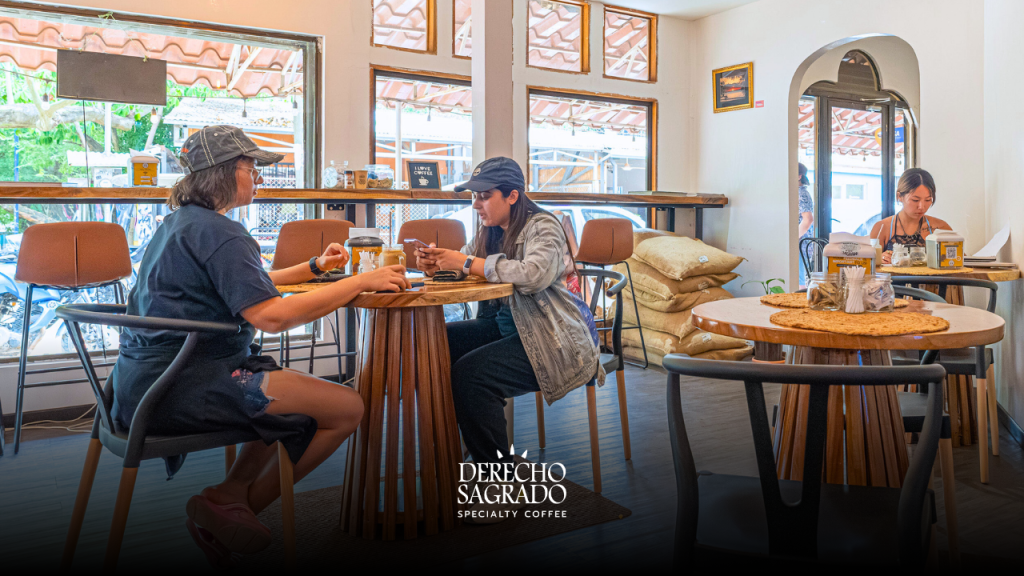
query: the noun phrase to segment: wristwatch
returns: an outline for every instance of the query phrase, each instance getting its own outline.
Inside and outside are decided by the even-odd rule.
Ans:
[[[326,271],[321,270],[316,263],[318,257],[314,257],[309,260],[309,266],[311,271],[314,275],[318,277],[326,274]]]
[[[471,256],[466,259],[466,260],[464,264],[463,269],[464,274],[468,275],[471,273],[470,270],[472,264],[475,258]]]

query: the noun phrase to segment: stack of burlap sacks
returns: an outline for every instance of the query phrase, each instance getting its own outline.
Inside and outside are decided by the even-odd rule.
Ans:
[[[646,229],[634,231],[634,254],[629,260],[639,317],[633,306],[633,295],[628,286],[622,293],[624,326],[641,324],[649,362],[661,366],[664,355],[675,353],[697,358],[725,360],[741,360],[753,354],[753,346],[747,341],[698,330],[691,324],[691,309],[700,304],[734,297],[721,286],[739,276],[732,272],[744,259],[707,245],[700,241],[663,231]],[[622,330],[624,356],[637,361],[644,360],[639,330]],[[615,271],[627,276],[626,265],[618,264]]]

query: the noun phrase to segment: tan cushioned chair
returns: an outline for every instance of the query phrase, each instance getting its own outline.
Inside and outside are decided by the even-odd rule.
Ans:
[[[466,243],[466,233],[462,221],[438,218],[408,221],[401,226],[397,241],[403,244],[403,249],[406,255],[407,263],[407,268],[415,268],[416,264],[415,247],[412,243],[405,243],[405,239],[418,239],[428,244],[435,243],[437,247],[455,250],[460,250]]]
[[[633,254],[633,232],[632,223],[629,219],[615,218],[602,218],[588,221],[584,226],[579,249],[576,255],[576,261],[603,266],[622,263]]]
[[[80,369],[74,366],[33,370],[27,370],[32,305],[34,287],[77,290],[110,285],[132,275],[132,264],[126,236],[123,228],[117,224],[102,222],[63,222],[32,225],[24,232],[18,256],[15,277],[16,281],[29,284],[25,297],[17,382],[14,439],[14,454],[19,453],[24,413],[24,392],[26,388],[85,382],[84,378],[57,382],[49,381],[26,383],[26,375],[57,372]],[[115,299],[120,304],[123,298],[123,286],[118,285],[114,287]],[[4,451],[4,445],[0,439],[0,456]],[[100,366],[112,366],[110,362]]]
[[[303,263],[307,263],[311,258],[320,256],[332,242],[343,245],[349,237],[349,229],[354,226],[351,222],[340,220],[318,219],[310,219],[288,222],[281,227],[277,242],[272,266],[272,270],[279,270]]]
[[[98,286],[131,276],[132,270],[129,248],[124,230],[117,224],[101,222],[63,222],[33,225],[27,228],[23,236],[18,258],[15,280],[35,285],[66,289],[86,288]]]

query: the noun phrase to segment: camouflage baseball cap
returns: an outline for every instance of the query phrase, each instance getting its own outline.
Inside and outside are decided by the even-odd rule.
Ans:
[[[280,162],[285,155],[260,149],[239,127],[226,125],[215,125],[206,127],[191,135],[185,142],[181,148],[180,158],[191,172],[202,170],[233,159],[241,155],[255,159],[257,165],[264,166]]]

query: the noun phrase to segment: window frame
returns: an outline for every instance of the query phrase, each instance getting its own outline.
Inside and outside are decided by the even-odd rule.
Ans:
[[[643,18],[649,21],[648,79],[645,80],[608,75],[604,43],[607,31],[607,17],[603,18],[602,29],[602,46],[601,50],[602,60],[602,76],[607,79],[622,80],[643,83],[657,83],[657,66],[658,18],[656,14],[615,6],[606,5],[603,9],[605,13],[611,12],[615,14]]]
[[[460,0],[452,0],[452,57],[465,60],[471,60],[472,56],[461,55],[456,53],[456,38],[458,29],[455,12],[455,3]]]
[[[185,20],[124,12],[6,0],[0,0],[0,9],[21,14],[31,19],[98,19],[102,16],[114,22],[128,23],[144,27],[179,28],[199,32],[211,33],[214,37],[223,36],[225,41],[236,43],[244,42],[255,45],[266,44],[266,38],[306,44],[303,48],[303,130],[306,135],[303,153],[308,160],[304,167],[304,181],[314,188],[321,188],[321,166],[323,162],[322,148],[318,146],[323,132],[323,108],[321,100],[323,88],[322,65],[324,60],[322,36],[284,32],[238,26],[195,20]]]
[[[582,99],[593,100],[637,106],[644,106],[648,108],[647,145],[647,190],[657,190],[657,152],[658,130],[658,100],[653,98],[641,98],[607,93],[603,93],[528,85],[526,103],[527,141],[527,155],[529,155],[529,130],[531,123],[530,99],[534,96],[546,96],[558,98],[577,97]],[[526,169],[526,176],[528,188],[531,183],[532,170],[528,159]]]
[[[426,42],[427,46],[425,50],[419,50],[392,46],[385,44],[379,44],[374,41],[374,25],[373,21],[374,7],[375,0],[369,0],[370,6],[370,43],[371,47],[395,50],[417,54],[426,54],[437,55],[437,19],[436,0],[425,0],[426,4],[427,21],[426,32],[427,37]]]
[[[531,50],[530,39],[529,11],[528,7],[531,0],[527,0],[527,10],[525,32],[526,37],[525,41],[526,53],[525,63],[528,68],[566,74],[587,75],[591,73],[590,56],[590,3],[585,0],[547,0],[553,3],[576,6],[581,9],[581,39],[580,62],[580,70],[563,70],[530,64],[529,54]]]

